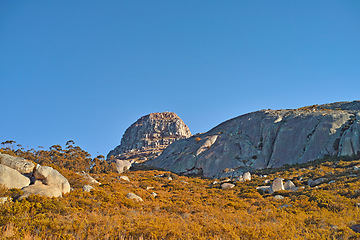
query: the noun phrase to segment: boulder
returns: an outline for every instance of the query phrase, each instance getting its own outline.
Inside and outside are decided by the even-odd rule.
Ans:
[[[130,181],[129,177],[125,176],[120,176],[119,179],[125,181],[130,182]]]
[[[285,198],[281,195],[275,195],[274,198],[276,200],[281,200]]]
[[[12,200],[12,198],[10,197],[0,197],[0,204],[4,204],[8,202],[11,202]]]
[[[40,181],[35,181],[35,183],[26,187],[22,188],[23,193],[24,194],[19,197],[20,200],[29,196],[33,194],[36,194],[47,197],[62,197],[62,191],[58,188],[56,186],[46,185],[44,184]]]
[[[137,202],[143,202],[143,199],[137,195],[133,193],[128,193],[126,196],[127,198],[133,200]]]
[[[312,187],[313,187],[322,183],[326,182],[328,180],[325,178],[319,178],[315,180],[308,180],[308,185]]]
[[[94,187],[90,185],[84,185],[83,187],[83,191],[88,192],[89,192],[94,189]]]
[[[90,176],[90,174],[83,171],[84,172],[78,173],[76,173],[83,177],[85,181],[87,181],[88,184],[94,184],[101,185],[101,183],[97,181],[97,180]]]
[[[268,192],[270,188],[270,186],[258,186],[260,187],[256,187],[256,189],[264,192]]]
[[[284,187],[283,183],[283,179],[281,178],[275,178],[271,185],[269,189],[269,193],[271,194],[277,191],[285,190]]]
[[[297,189],[295,185],[291,180],[287,180],[284,185],[284,188],[285,190],[296,191]]]
[[[70,192],[70,185],[67,179],[56,170],[48,166],[43,166],[37,165],[36,167],[35,174],[34,172],[35,179],[40,180],[45,184],[51,186],[53,186],[61,190],[63,194]]]
[[[125,160],[121,160],[117,159],[115,160],[117,172],[119,173],[123,173],[128,170],[129,170],[131,166],[134,162],[134,161]]]
[[[4,154],[0,153],[0,164],[1,164],[14,169],[23,174],[28,174],[32,173],[35,166],[35,164],[30,161],[20,157],[16,157],[6,154]]]
[[[0,164],[0,185],[2,185],[6,188],[18,188],[20,189],[29,185],[30,183],[30,179],[22,174],[16,170],[7,166]]]
[[[245,181],[251,181],[251,176],[250,172],[245,172],[243,175],[244,182]]]
[[[151,193],[152,197],[156,198],[158,194],[154,192]]]
[[[225,183],[221,184],[221,189],[230,189],[234,187],[235,187],[235,185],[231,183]]]

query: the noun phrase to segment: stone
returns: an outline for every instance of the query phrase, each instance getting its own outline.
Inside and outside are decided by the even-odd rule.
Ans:
[[[133,200],[137,202],[143,202],[143,199],[137,195],[133,193],[128,193],[126,196],[127,198]]]
[[[121,160],[117,159],[115,160],[116,168],[118,173],[123,173],[130,169],[130,168],[135,161],[131,160],[132,161],[128,160]]]
[[[22,188],[23,193],[24,194],[20,196],[19,199],[20,200],[29,196],[33,194],[35,194],[47,197],[62,197],[62,191],[58,188],[56,186],[46,185],[44,184],[40,181],[35,181],[35,183],[26,187]]]
[[[37,165],[34,174],[36,180],[40,180],[45,184],[47,185],[56,187],[61,190],[63,194],[70,192],[70,185],[67,179],[56,170],[48,166],[43,166]]]
[[[355,170],[360,170],[360,165],[357,165],[352,168]]]
[[[235,187],[235,185],[231,183],[224,183],[222,184],[221,185],[221,189],[224,189],[222,190],[226,189],[230,189],[234,187]]]
[[[270,188],[270,186],[259,186],[257,187],[256,188],[256,189],[264,192],[268,192]]]
[[[246,114],[229,120],[213,128],[208,132],[175,141],[165,149],[159,157],[147,160],[145,164],[171,171],[180,174],[187,174],[195,171],[203,177],[216,178],[224,175],[224,169],[232,169],[236,171],[226,173],[232,177],[234,173],[238,171],[249,172],[261,169],[281,167],[287,164],[305,163],[328,155],[332,156],[355,155],[360,154],[360,100],[351,102],[343,102],[285,110],[262,110]],[[206,142],[212,144],[203,147]]]
[[[271,185],[269,189],[269,193],[271,194],[278,191],[285,190],[284,187],[283,183],[283,179],[279,178],[275,178]]]
[[[101,185],[101,183],[97,181],[97,180],[90,176],[90,174],[83,171],[84,172],[78,173],[76,173],[83,177],[85,181],[89,184],[94,184]]]
[[[357,233],[360,233],[360,224],[358,224],[350,226],[350,229]]]
[[[146,187],[146,190],[151,190],[155,188],[153,187],[148,187],[150,186]]]
[[[130,126],[125,132],[121,140],[121,144],[107,154],[107,159],[113,156],[117,159],[125,160],[128,159],[136,159],[134,158],[143,159],[140,161],[147,161],[156,157],[162,153],[165,148],[177,140],[187,138],[191,136],[190,130],[180,118],[179,116],[171,112],[164,112],[160,113],[153,113],[143,116]]]
[[[6,154],[0,153],[0,164],[4,165],[13,169],[14,169],[23,174],[28,174],[32,173],[35,166],[35,164],[30,161],[20,157],[16,157]]]
[[[157,193],[153,192],[151,193],[152,197],[156,198],[158,195]]]
[[[119,179],[125,181],[130,182],[130,181],[129,177],[125,176],[120,176]]]
[[[2,185],[6,188],[16,188],[20,189],[29,185],[30,183],[30,179],[23,175],[21,173],[14,169],[1,164],[0,165],[0,185]]]
[[[276,200],[281,200],[285,198],[281,195],[275,195],[274,198]]]
[[[244,176],[240,176],[236,177],[233,181],[236,182],[244,182],[245,181],[243,177]]]
[[[244,182],[245,181],[251,181],[251,176],[250,172],[245,172],[243,175]]]
[[[264,184],[269,184],[271,181],[269,179],[265,179],[267,180],[264,180]]]
[[[320,184],[325,182],[326,181],[328,180],[325,178],[319,178],[317,179],[309,182],[308,180],[308,185],[312,187],[313,187]]]
[[[0,204],[4,204],[8,202],[11,202],[12,200],[12,198],[10,197],[0,197]]]
[[[295,185],[291,180],[287,180],[284,185],[284,188],[285,190],[296,191],[297,189]]]
[[[90,185],[84,185],[83,187],[83,191],[88,192],[89,192],[94,189],[94,187]]]

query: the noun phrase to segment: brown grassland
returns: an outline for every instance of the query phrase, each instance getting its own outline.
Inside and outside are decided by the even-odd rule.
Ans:
[[[250,182],[238,183],[233,189],[221,190],[217,184],[211,185],[214,180],[197,177],[178,176],[169,172],[154,170],[144,171],[140,170],[119,174],[114,172],[114,166],[105,162],[102,156],[93,159],[83,150],[68,143],[65,149],[58,145],[52,147],[48,150],[14,150],[11,146],[3,147],[0,152],[24,157],[36,163],[53,166],[68,179],[73,190],[61,198],[48,198],[34,195],[18,202],[15,198],[21,194],[21,190],[0,188],[0,197],[9,196],[15,200],[0,205],[0,239],[215,239],[360,239],[360,234],[353,231],[348,227],[360,223],[359,205],[360,201],[360,170],[353,170],[360,162],[355,158],[329,158],[302,165],[289,166],[279,169],[257,171]],[[285,179],[293,179],[294,185],[306,187],[295,192],[283,191],[270,195],[256,190],[257,186],[264,185],[263,181],[267,179],[271,180],[279,176]],[[75,171],[87,171],[102,184],[96,187],[90,192],[83,192],[84,179]],[[321,177],[325,177],[336,182],[322,184],[317,187],[306,186],[305,182],[309,179],[315,179]],[[137,203],[125,197],[130,191],[138,195],[145,201]],[[119,179],[122,174],[130,177],[130,183]],[[154,176],[161,174],[172,176],[173,180]],[[282,195],[285,199],[279,200],[274,199],[274,195]],[[259,174],[268,174],[267,178],[258,177]],[[156,193],[157,197],[151,196],[152,191]]]

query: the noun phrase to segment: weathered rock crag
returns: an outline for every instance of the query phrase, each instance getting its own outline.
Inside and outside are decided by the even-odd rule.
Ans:
[[[298,109],[276,110],[263,110],[239,116],[223,123],[205,133],[196,135],[186,139],[180,139],[169,146],[159,157],[146,162],[146,164],[183,174],[198,174],[208,177],[232,177],[239,176],[244,172],[258,169],[280,167],[286,164],[305,163],[326,156],[360,155],[360,100],[351,102],[340,102],[322,105],[315,105]]]
[[[107,157],[109,160],[111,156],[118,160],[125,160],[134,159],[142,161],[152,159],[160,155],[165,148],[178,139],[183,139],[191,136],[191,133],[189,129],[185,124],[175,113],[169,112],[165,112],[161,113],[153,113],[143,116],[130,126],[125,132],[121,140],[121,144],[109,153]],[[120,171],[123,172],[123,167],[127,167],[123,164],[118,163]]]

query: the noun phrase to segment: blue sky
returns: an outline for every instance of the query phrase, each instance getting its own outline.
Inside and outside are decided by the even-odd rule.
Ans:
[[[40,145],[46,147],[56,144],[62,144],[71,139],[94,156],[99,153],[105,155],[118,144],[126,128],[140,117],[151,112],[174,111],[181,117],[193,133],[204,132],[228,119],[245,113],[262,109],[296,108],[308,105],[360,99],[360,0],[339,1],[288,1],[211,1],[99,1],[95,0],[63,1],[42,0],[36,1],[14,0],[1,0],[0,5],[0,74],[1,92],[0,141],[12,139],[23,145],[35,148]]]

